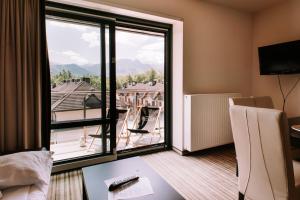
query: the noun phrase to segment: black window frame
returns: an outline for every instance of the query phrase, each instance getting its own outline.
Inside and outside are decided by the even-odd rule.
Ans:
[[[99,23],[109,25],[110,31],[109,41],[112,46],[109,53],[110,55],[110,71],[110,90],[114,92],[110,96],[110,105],[117,105],[116,104],[116,79],[115,46],[115,31],[116,27],[122,27],[154,32],[163,33],[165,37],[165,46],[164,87],[165,99],[164,103],[165,113],[165,139],[163,144],[156,144],[138,148],[139,149],[146,149],[152,147],[163,146],[164,149],[172,149],[172,76],[172,34],[173,26],[169,24],[148,20],[122,15],[102,11],[60,3],[48,1],[45,2],[45,15],[55,17],[81,21],[89,23]],[[51,105],[50,70],[48,69],[43,72],[43,101],[44,105],[42,112],[44,119],[48,119],[43,125],[43,131],[45,132],[42,139],[44,147],[50,149],[50,131],[53,129],[80,127],[86,126],[106,124],[110,123],[111,129],[111,134],[110,149],[109,153],[104,152],[100,154],[96,154],[55,162],[55,164],[60,164],[65,162],[74,161],[97,157],[105,155],[111,155],[115,153],[116,149],[116,106],[111,106],[111,118],[106,118],[106,111],[102,111],[102,116],[105,116],[105,118],[94,119],[72,120],[73,121],[51,123]],[[120,151],[120,153],[127,153],[134,150],[133,148],[128,150]],[[101,68],[101,72],[106,69]],[[103,141],[107,141],[104,137]]]

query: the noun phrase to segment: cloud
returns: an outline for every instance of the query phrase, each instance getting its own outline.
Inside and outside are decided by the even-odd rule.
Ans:
[[[149,38],[148,36],[143,34],[137,33],[133,33],[131,32],[118,30],[117,32],[116,30],[116,43],[120,45],[124,45],[132,47],[139,47],[139,46],[144,44]]]
[[[51,63],[60,64],[73,64],[71,63],[82,65],[90,63],[88,61],[88,60],[81,56],[80,55],[80,54],[70,50],[59,52],[61,51],[57,51],[51,50],[49,52],[49,58]]]
[[[164,49],[164,42],[162,41],[156,41],[158,42],[148,44],[143,46],[141,49],[143,50],[154,51],[163,51]]]
[[[145,50],[140,50],[142,51],[139,51],[137,56],[136,57],[140,62],[152,65],[159,65],[159,66],[163,64],[164,62],[164,53],[162,52],[149,51]]]
[[[47,24],[48,22],[50,26],[53,26],[63,28],[68,28],[75,29],[79,31],[83,31],[81,32],[87,31],[87,27],[83,25],[67,22],[60,21],[54,20],[47,20]]]
[[[83,33],[81,36],[81,39],[84,40],[84,41],[89,43],[89,47],[91,48],[93,47],[100,46],[100,33],[98,33],[94,31],[90,32]]]
[[[118,30],[116,33],[116,45],[119,57],[126,58],[130,55],[130,59],[136,59],[143,63],[152,65],[159,66],[163,65],[164,61],[164,38],[159,36],[155,36],[139,33],[135,33],[126,31]],[[127,51],[126,53],[123,51]]]
[[[81,65],[86,64],[88,64],[89,63],[87,59],[86,59],[81,56],[80,55],[80,54],[70,50],[62,52],[62,56],[63,55],[68,57],[70,61],[69,63],[73,63]]]
[[[158,42],[145,45],[137,51],[136,59],[140,60],[142,63],[146,63],[154,65],[162,65],[164,62],[164,42],[162,41],[160,42]]]

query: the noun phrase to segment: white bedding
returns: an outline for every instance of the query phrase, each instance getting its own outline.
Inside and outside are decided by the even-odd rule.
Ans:
[[[49,183],[52,165],[51,153],[47,151],[29,151],[27,152],[23,152],[1,156],[0,159],[0,189],[3,190],[11,187],[20,186],[24,186],[36,184],[36,185],[47,184]]]
[[[28,195],[30,187],[31,186],[17,186],[19,187],[15,187],[9,188],[7,189],[2,191],[3,195],[4,196],[0,199],[2,200],[28,200]]]
[[[38,186],[32,185],[29,190],[28,199],[29,200],[45,200],[47,199],[48,189],[48,185],[43,187],[41,190],[37,187]]]
[[[45,200],[47,199],[46,194],[43,193],[39,188],[34,185],[30,186],[23,186],[13,187],[2,191],[3,195],[4,196],[0,199],[3,200]]]
[[[2,156],[0,158],[0,200],[46,200],[47,198],[48,190],[50,179],[52,164],[51,152],[41,151],[37,151],[35,152],[24,152]],[[2,193],[2,199],[1,196],[1,191]]]

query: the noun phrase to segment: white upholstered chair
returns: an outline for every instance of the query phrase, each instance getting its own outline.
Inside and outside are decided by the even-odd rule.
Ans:
[[[273,102],[271,97],[269,96],[261,96],[253,97],[255,96],[252,96],[248,97],[235,97],[229,98],[229,104],[230,106],[235,105],[247,106],[252,107],[269,108],[274,108]],[[237,177],[238,175],[238,167],[237,165],[236,172]]]
[[[232,105],[237,105],[253,107],[268,108],[274,108],[274,105],[271,97],[269,96],[261,96],[255,97],[251,96],[253,97],[234,97],[229,99],[229,104]],[[292,158],[295,160],[300,160],[300,149],[297,147],[295,147],[291,146],[291,150]],[[295,138],[291,138],[291,140],[295,141]],[[290,130],[289,132],[293,131],[294,130]],[[299,124],[299,122],[295,123],[298,124]],[[238,175],[238,170],[237,173]]]
[[[259,108],[253,107],[230,105],[230,116],[233,134],[239,169],[238,185],[239,193],[239,199],[264,200],[293,200],[300,199],[300,162],[292,161],[290,154],[287,120],[285,114],[281,111],[273,109]]]
[[[271,97],[269,96],[261,96],[257,97],[234,97],[229,99],[229,104],[232,105],[237,105],[253,107],[268,108],[274,108],[274,105]]]

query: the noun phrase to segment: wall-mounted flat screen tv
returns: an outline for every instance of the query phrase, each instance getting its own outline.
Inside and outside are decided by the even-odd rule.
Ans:
[[[262,75],[268,75],[291,74],[295,74],[300,73],[300,40],[296,41],[295,41],[277,44],[267,46],[259,47],[258,50],[259,55],[260,73]]]

